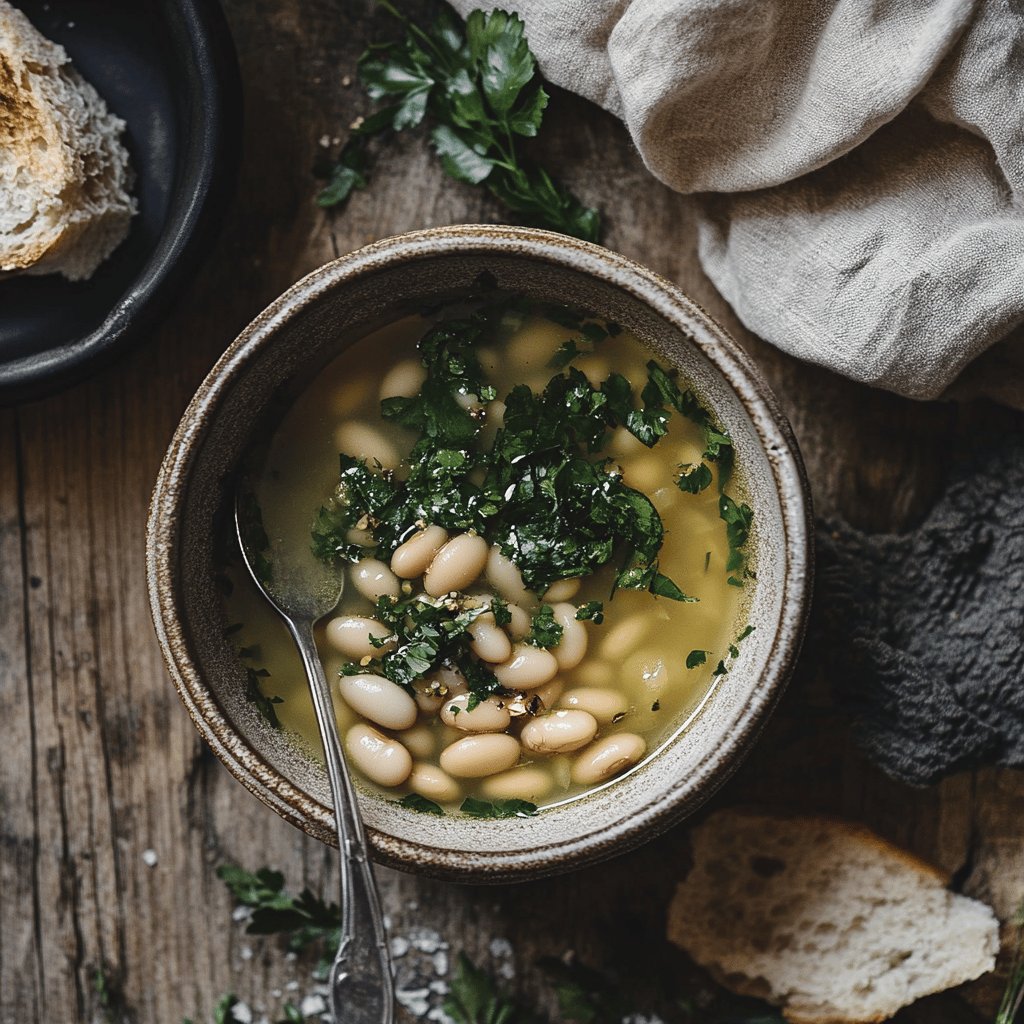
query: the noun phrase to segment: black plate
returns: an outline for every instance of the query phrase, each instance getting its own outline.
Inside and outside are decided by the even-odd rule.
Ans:
[[[77,68],[128,126],[124,138],[134,166],[139,210],[128,237],[88,281],[72,283],[57,275],[13,277],[0,282],[0,403],[19,402],[76,382],[139,336],[182,284],[202,253],[234,183],[241,126],[241,93],[237,63],[224,16],[215,0],[13,0],[42,32],[65,47]]]

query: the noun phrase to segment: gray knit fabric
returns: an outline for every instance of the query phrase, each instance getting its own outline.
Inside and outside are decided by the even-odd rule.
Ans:
[[[866,754],[892,776],[915,785],[929,784],[954,771],[990,764],[1024,768],[1024,434],[987,440],[979,452],[962,457],[944,493],[920,527],[904,535],[867,535],[838,522],[824,523],[818,534],[818,581],[807,658],[826,666],[841,704],[853,714],[855,737]]]

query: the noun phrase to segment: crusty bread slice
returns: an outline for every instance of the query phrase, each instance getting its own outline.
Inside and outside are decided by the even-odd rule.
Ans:
[[[678,888],[669,911],[668,936],[727,987],[741,994],[761,997],[781,1007],[787,1020],[801,1024],[858,1024],[883,1021],[912,1001],[977,977],[993,968],[999,944],[997,919],[985,904],[947,891],[942,874],[862,827],[823,818],[781,817],[727,810],[718,812],[692,831],[694,866]]]
[[[74,281],[88,277],[125,237],[137,205],[129,193],[133,179],[127,154],[119,139],[125,123],[111,114],[96,90],[74,70],[64,49],[41,35],[21,12],[0,0],[0,272],[40,274],[57,272]]]

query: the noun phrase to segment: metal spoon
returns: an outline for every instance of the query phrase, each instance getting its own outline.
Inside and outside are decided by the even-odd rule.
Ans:
[[[343,589],[342,573],[316,559],[310,552],[282,542],[272,545],[264,529],[257,500],[243,482],[235,494],[235,524],[243,559],[256,585],[286,623],[302,657],[322,739],[333,801],[340,854],[340,937],[330,976],[331,1011],[335,1024],[392,1024],[394,1017],[394,988],[392,966],[376,884],[368,855],[365,832],[351,780],[341,748],[330,690],[314,642],[313,625],[336,607]]]

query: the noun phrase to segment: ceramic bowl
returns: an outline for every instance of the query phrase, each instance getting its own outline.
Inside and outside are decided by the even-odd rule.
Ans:
[[[259,315],[230,346],[194,396],[169,447],[153,496],[148,536],[148,569],[152,608],[159,640],[180,696],[202,736],[237,779],[284,818],[325,842],[336,843],[326,776],[322,767],[267,724],[247,699],[244,671],[223,631],[226,623],[216,584],[217,534],[240,458],[281,393],[351,342],[400,315],[458,297],[485,271],[503,288],[540,300],[568,302],[623,324],[646,342],[660,359],[679,367],[731,432],[736,448],[737,479],[757,514],[752,553],[758,576],[746,586],[749,621],[756,627],[733,667],[676,736],[628,773],[585,796],[526,818],[498,821],[424,815],[364,792],[361,803],[376,858],[390,865],[462,881],[505,881],[552,873],[613,855],[647,840],[699,806],[729,777],[751,746],[782,692],[800,646],[809,600],[812,558],[809,502],[803,466],[789,426],[755,367],[723,330],[679,290],[647,269],[603,248],[539,230],[488,226],[458,226],[421,231],[377,242],[322,267],[300,281]]]

